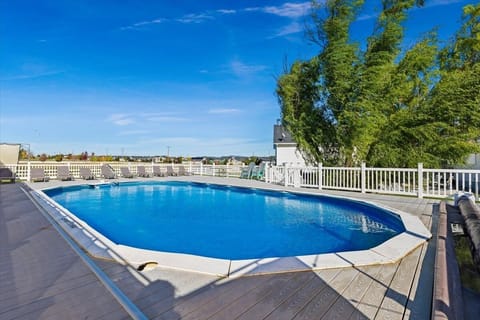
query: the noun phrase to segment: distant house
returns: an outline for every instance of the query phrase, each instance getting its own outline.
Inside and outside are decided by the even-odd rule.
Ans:
[[[289,132],[281,125],[277,124],[278,125],[274,125],[273,140],[274,147],[275,151],[275,159],[277,165],[295,165],[304,166],[306,162],[298,148],[297,144]]]
[[[465,167],[473,169],[480,169],[480,154],[471,154],[468,158],[466,162],[466,166]]]
[[[463,164],[454,166],[455,169],[471,169],[480,170],[480,153],[476,153],[478,154],[470,154],[467,158],[466,162]],[[477,141],[480,146],[480,137]]]
[[[12,165],[16,165],[18,162],[20,150],[20,144],[4,143],[0,143],[0,167],[3,166]]]

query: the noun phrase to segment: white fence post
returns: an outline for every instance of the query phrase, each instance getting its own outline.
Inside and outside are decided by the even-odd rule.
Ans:
[[[203,176],[203,162],[200,162],[200,176]]]
[[[28,161],[27,172],[27,181],[30,181],[31,177],[31,163],[32,162]]]
[[[366,166],[365,162],[362,162],[361,165],[361,178],[360,176],[361,182],[361,193],[366,193]]]
[[[288,185],[288,166],[289,165],[285,164],[284,169],[284,186],[287,187]]]
[[[417,194],[418,198],[423,198],[423,163],[418,163],[418,186],[417,190],[418,190]]]
[[[215,163],[213,163],[212,168],[212,175],[215,176],[216,176],[215,169]]]
[[[318,189],[321,190],[322,190],[323,180],[323,163],[319,163],[318,166]]]
[[[301,177],[300,173],[301,173],[299,168],[293,168],[293,184],[295,188],[299,188],[301,185]]]

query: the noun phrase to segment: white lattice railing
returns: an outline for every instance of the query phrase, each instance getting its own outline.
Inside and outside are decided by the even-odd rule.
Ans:
[[[15,165],[7,165],[15,174],[17,179],[29,181],[31,168],[43,168],[46,176],[52,179],[56,179],[57,175],[57,168],[60,166],[68,166],[70,172],[74,178],[80,178],[80,168],[89,168],[94,175],[99,178],[101,177],[101,166],[106,163],[110,165],[118,176],[120,176],[120,167],[128,167],[133,174],[138,174],[137,170],[138,166],[143,166],[148,174],[153,174],[153,166],[158,166],[162,172],[166,173],[168,165],[172,167],[174,172],[178,172],[179,167],[183,166],[185,171],[197,175],[228,177],[239,177],[242,169],[245,165],[206,165],[199,163],[169,164],[158,164],[135,162],[92,162],[86,161],[64,162],[43,162],[39,161],[31,162],[21,161]]]
[[[266,182],[288,186],[366,192],[405,195],[424,197],[449,197],[458,192],[468,192],[474,194],[478,200],[480,189],[480,170],[456,169],[424,169],[422,163],[416,168],[367,168],[364,164],[360,167],[324,167],[320,165],[316,167],[301,167],[277,166],[267,167]]]

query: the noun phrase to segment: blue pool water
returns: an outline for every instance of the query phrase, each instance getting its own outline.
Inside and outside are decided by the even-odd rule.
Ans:
[[[66,187],[46,190],[45,193],[115,243],[140,248],[168,252],[185,253],[224,259],[245,259],[293,256],[369,249],[404,231],[404,226],[397,215],[383,209],[363,203],[323,196],[315,196],[206,184],[179,182],[148,182],[92,187],[88,186]]]

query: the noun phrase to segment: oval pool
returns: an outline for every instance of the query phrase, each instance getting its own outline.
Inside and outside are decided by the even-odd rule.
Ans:
[[[296,256],[370,249],[403,232],[405,228],[399,216],[387,210],[361,202],[316,195],[307,195],[247,188],[188,182],[165,181],[161,182],[138,182],[115,185],[61,187],[43,191],[50,197],[116,244],[157,251],[198,255],[208,257],[233,260]]]

